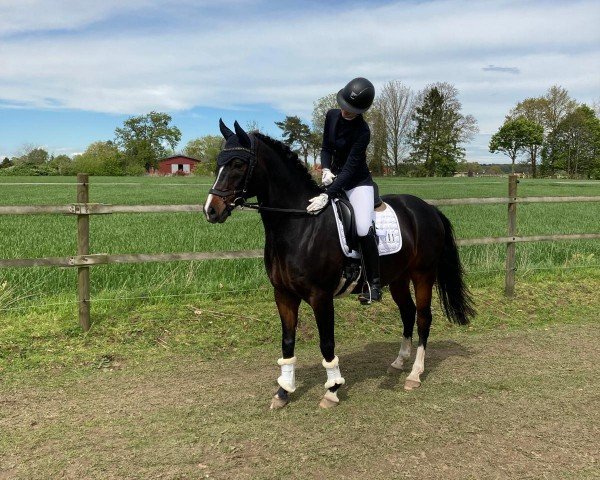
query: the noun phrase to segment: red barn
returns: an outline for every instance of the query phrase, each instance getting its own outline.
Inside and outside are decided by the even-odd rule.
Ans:
[[[196,159],[182,155],[175,155],[159,161],[158,173],[161,175],[174,175],[176,174],[185,175],[189,174],[195,170],[200,161]]]

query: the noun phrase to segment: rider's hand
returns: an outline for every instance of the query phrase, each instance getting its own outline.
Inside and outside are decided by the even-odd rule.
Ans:
[[[318,213],[321,210],[327,205],[329,198],[328,194],[323,193],[318,196],[310,199],[309,201],[310,203],[307,208],[307,212],[314,214]]]
[[[325,186],[329,186],[334,181],[335,175],[333,175],[329,168],[323,168],[322,173],[322,184]]]

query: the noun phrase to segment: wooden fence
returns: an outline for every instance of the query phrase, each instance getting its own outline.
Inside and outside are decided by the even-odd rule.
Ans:
[[[202,205],[110,205],[89,203],[89,179],[87,174],[77,174],[77,203],[69,205],[47,206],[0,206],[0,215],[64,214],[77,216],[77,255],[68,257],[52,257],[28,259],[0,259],[0,267],[36,267],[43,266],[76,267],[78,271],[78,293],[79,321],[84,332],[90,329],[90,286],[89,267],[95,265],[125,263],[135,263],[249,258],[261,258],[264,250],[252,250],[221,252],[199,252],[156,254],[89,254],[89,221],[90,215],[121,213],[149,213],[202,212]],[[482,198],[463,198],[427,200],[430,204],[438,206],[461,205],[508,204],[508,225],[506,237],[492,237],[457,239],[458,246],[500,244],[507,244],[507,250],[505,272],[505,294],[510,297],[514,296],[516,261],[516,243],[530,242],[592,239],[600,239],[600,233],[517,236],[517,205],[529,203],[564,202],[600,202],[600,196],[542,197],[517,197],[517,175],[509,176],[508,197]]]

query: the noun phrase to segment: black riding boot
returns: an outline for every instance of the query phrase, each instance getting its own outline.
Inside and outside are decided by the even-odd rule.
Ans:
[[[370,228],[368,235],[359,238],[360,248],[363,260],[363,264],[365,269],[366,279],[368,283],[359,296],[359,301],[363,304],[369,304],[373,301],[381,301],[382,295],[380,280],[379,255],[374,229]]]

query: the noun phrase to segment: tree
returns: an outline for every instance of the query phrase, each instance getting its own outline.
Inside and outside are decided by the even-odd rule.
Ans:
[[[549,88],[544,98],[547,102],[547,109],[545,122],[545,126],[548,132],[555,130],[560,122],[569,114],[573,112],[577,107],[577,102],[570,98],[567,90],[557,85],[555,85]]]
[[[72,165],[72,169],[77,173],[87,173],[91,175],[114,176],[119,176],[126,173],[126,167],[123,155],[119,150],[116,144],[111,141],[97,141],[89,145],[83,153],[74,157]]]
[[[308,155],[311,139],[311,132],[309,126],[301,121],[300,117],[294,116],[286,116],[284,120],[279,122],[274,122],[278,127],[283,130],[282,136],[285,143],[293,149],[296,148],[303,157],[305,165],[308,166]]]
[[[519,117],[523,117],[530,121],[537,123],[543,126],[547,123],[547,117],[549,109],[549,103],[547,99],[543,97],[531,97],[519,102],[510,112],[507,118],[514,120]]]
[[[557,170],[565,170],[570,177],[577,177],[583,175],[589,178],[600,176],[600,120],[595,115],[592,109],[585,105],[581,105],[574,111],[566,115],[550,134],[542,152],[543,168],[548,173]]]
[[[528,98],[518,103],[516,107],[512,110],[507,118],[514,120],[520,117],[526,119],[531,122],[539,125],[543,127],[548,124],[547,118],[550,108],[548,99],[543,97]],[[537,161],[541,147],[536,143],[532,143],[526,147],[529,157],[529,162],[531,169],[532,177],[537,178]]]
[[[73,163],[71,158],[67,155],[61,154],[54,157],[50,160],[49,165],[58,175],[68,175],[78,173],[73,171]]]
[[[31,145],[24,145],[21,151],[21,155],[13,160],[15,164],[20,164],[32,166],[37,166],[45,164],[49,160],[49,156],[48,152],[44,149],[39,147],[35,147]]]
[[[382,113],[386,132],[387,148],[386,155],[394,169],[397,174],[399,161],[404,161],[409,148],[409,136],[412,124],[412,119],[415,107],[414,96],[410,88],[397,81],[391,81],[385,84],[378,98],[377,104]]]
[[[184,148],[183,153],[188,156],[201,161],[200,167],[196,169],[196,173],[208,174],[212,174],[216,172],[217,166],[216,161],[223,144],[223,137],[219,135],[206,135],[189,141]]]
[[[532,98],[528,98],[518,103],[516,107],[512,110],[507,118],[514,119],[522,117],[543,127],[544,138],[555,129],[562,119],[576,108],[577,103],[570,98],[567,90],[556,85],[549,88],[544,96]],[[542,145],[530,144],[527,149],[529,156],[529,162],[533,177],[537,177],[537,161]]]
[[[250,120],[246,122],[246,131],[249,132],[258,131],[256,132],[261,132],[262,130],[259,123],[255,120]]]
[[[323,132],[320,132],[313,129],[310,134],[309,143],[309,155],[314,159],[315,166],[320,158],[320,154],[322,146]]]
[[[460,111],[462,107],[458,99],[458,90],[453,86],[446,83],[436,83],[425,88],[418,97],[413,118],[416,127],[410,136],[412,150],[410,156],[413,162],[422,163],[424,171],[427,176],[451,176],[456,170],[457,162],[464,157],[464,149],[461,144],[471,139],[478,129],[475,118],[470,115],[463,116]]]
[[[5,157],[0,165],[0,168],[7,168],[13,166],[13,162],[7,157]]]
[[[490,153],[502,152],[511,158],[511,170],[514,174],[515,161],[518,155],[531,149],[535,146],[537,148],[543,144],[543,127],[537,123],[530,121],[523,117],[519,117],[515,119],[507,119],[490,141],[489,148]]]
[[[148,170],[152,166],[157,168],[159,160],[167,155],[169,147],[174,150],[181,138],[181,132],[176,126],[170,126],[171,116],[165,113],[152,111],[148,114],[129,118],[124,123],[123,127],[115,129],[115,142],[124,150],[127,166],[141,166]]]
[[[387,139],[388,133],[384,114],[378,101],[368,111],[365,120],[369,123],[371,132],[371,140],[368,147],[369,167],[372,173],[376,175],[383,175],[385,170],[387,154]]]
[[[339,108],[336,97],[337,97],[337,93],[332,93],[320,98],[314,102],[313,107],[312,124],[313,122],[313,130],[318,132],[322,135],[323,133],[326,115],[327,112],[332,109]]]

